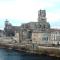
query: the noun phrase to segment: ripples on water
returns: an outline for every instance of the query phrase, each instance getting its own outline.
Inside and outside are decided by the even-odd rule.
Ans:
[[[53,57],[43,56],[39,56],[35,55],[22,52],[10,51],[8,51],[4,49],[0,49],[0,60],[58,60],[60,59],[51,58]]]

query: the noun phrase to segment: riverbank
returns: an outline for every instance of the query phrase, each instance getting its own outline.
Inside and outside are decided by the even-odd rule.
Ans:
[[[32,54],[41,55],[45,55],[49,56],[56,57],[60,58],[60,49],[55,47],[51,48],[53,47],[48,47],[40,46],[36,48],[32,48],[32,46],[28,44],[28,45],[19,44],[15,43],[13,44],[9,44],[3,43],[5,44],[1,43],[0,44],[0,48],[4,48],[9,50],[13,50],[26,52]]]

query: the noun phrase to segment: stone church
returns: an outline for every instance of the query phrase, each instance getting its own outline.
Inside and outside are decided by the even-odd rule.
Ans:
[[[46,33],[44,32],[48,33],[50,28],[50,24],[47,22],[46,15],[46,11],[44,10],[39,10],[38,13],[38,21],[36,22],[31,22],[24,24],[22,24],[20,28],[20,34],[21,32],[20,37],[20,39],[23,40],[35,41],[35,38],[38,38],[34,36],[33,37],[34,33],[36,34],[40,32],[42,32]],[[39,42],[38,39],[37,41]],[[48,37],[48,36],[47,35],[47,37]]]

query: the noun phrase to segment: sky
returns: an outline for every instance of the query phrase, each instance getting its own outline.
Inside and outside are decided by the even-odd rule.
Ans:
[[[7,18],[9,22],[13,24],[12,25],[16,26],[20,26],[21,24],[31,22],[35,22],[39,20],[37,20],[38,18],[38,10],[42,9],[40,10],[46,10],[46,14],[47,22],[49,22],[51,26],[51,28],[60,28],[60,0],[0,0],[0,29],[3,29],[4,27],[4,23]]]

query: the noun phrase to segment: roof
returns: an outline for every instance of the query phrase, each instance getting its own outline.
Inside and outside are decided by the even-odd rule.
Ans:
[[[59,31],[60,33],[60,29],[50,29],[50,32]]]
[[[50,33],[50,31],[48,30],[43,30],[45,31],[39,30],[33,30],[33,33]]]

